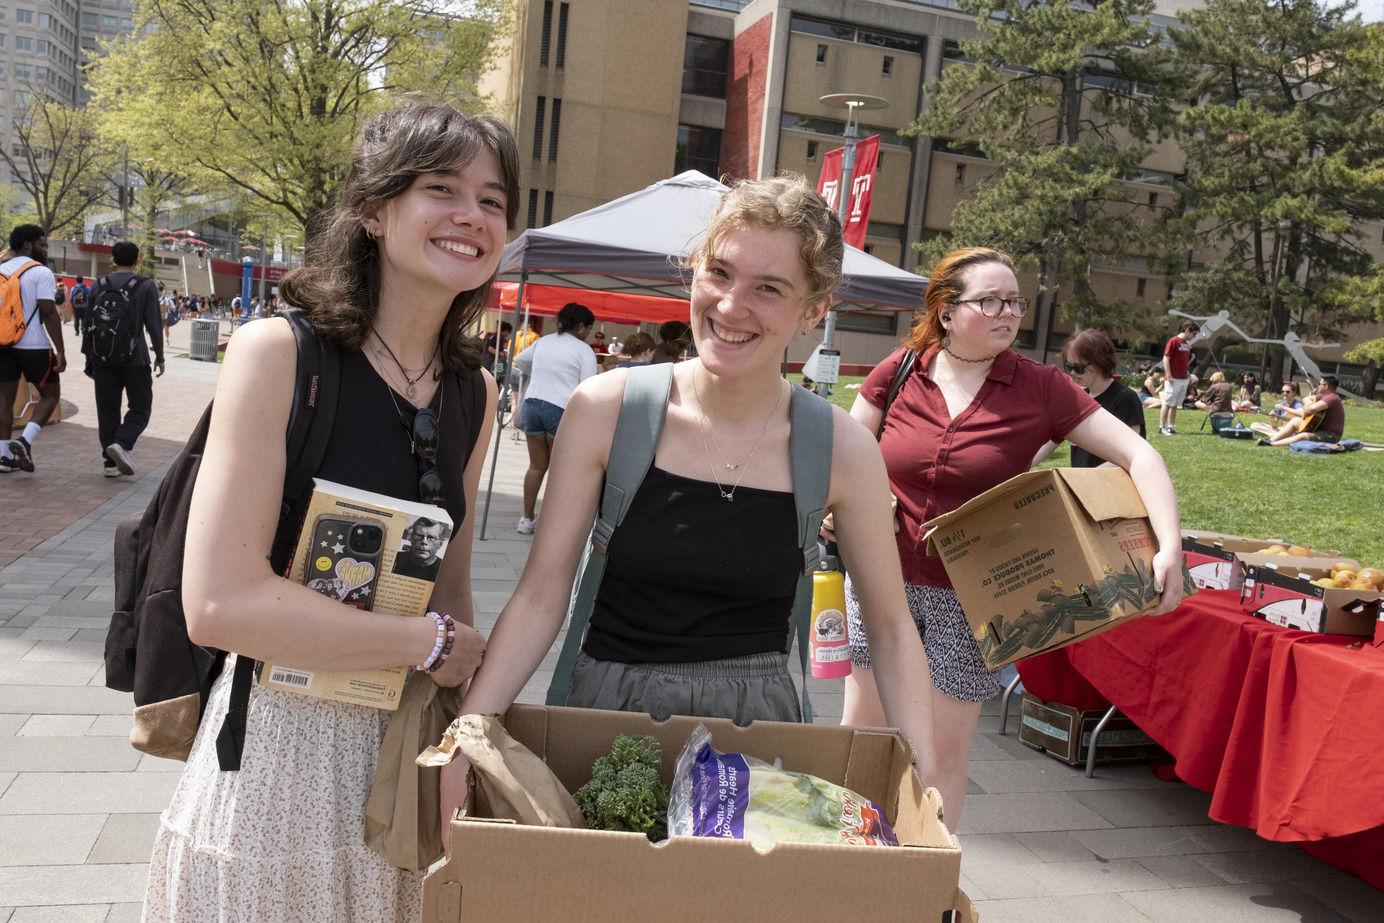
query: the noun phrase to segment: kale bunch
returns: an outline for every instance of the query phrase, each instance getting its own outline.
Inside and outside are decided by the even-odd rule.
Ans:
[[[645,833],[652,842],[667,839],[667,814],[669,794],[661,779],[661,746],[655,738],[647,736],[619,735],[614,741],[609,755],[598,758],[592,766],[592,779],[575,793],[574,797],[590,829]]]

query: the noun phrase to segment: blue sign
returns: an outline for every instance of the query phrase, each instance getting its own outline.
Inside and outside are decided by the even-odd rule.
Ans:
[[[251,257],[242,257],[242,268],[241,299],[242,323],[250,319],[251,291],[252,275],[254,266]]]

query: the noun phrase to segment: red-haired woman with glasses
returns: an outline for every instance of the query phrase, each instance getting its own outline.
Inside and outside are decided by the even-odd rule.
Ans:
[[[1125,424],[1107,412],[1056,366],[1041,365],[1015,353],[1011,347],[1030,304],[1021,294],[1010,257],[995,249],[973,248],[949,252],[931,270],[923,311],[906,344],[874,369],[861,388],[850,414],[873,432],[877,432],[897,504],[896,535],[909,604],[923,641],[931,672],[935,783],[944,796],[947,826],[957,828],[966,793],[968,751],[982,702],[999,692],[998,673],[987,668],[939,558],[926,552],[922,525],[1025,470],[1043,443],[1066,440],[1129,471],[1148,509],[1159,548],[1154,560],[1155,580],[1162,596],[1157,612],[1173,609],[1182,597],[1179,519],[1173,487],[1159,454]],[[848,580],[848,613],[851,623],[853,672],[846,685],[844,724],[871,726],[885,721],[871,668],[870,650],[853,585]],[[885,418],[883,409],[892,380],[910,354],[916,358]]]

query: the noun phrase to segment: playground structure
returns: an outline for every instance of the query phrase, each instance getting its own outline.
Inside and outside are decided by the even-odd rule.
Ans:
[[[1280,339],[1251,337],[1230,320],[1228,311],[1222,310],[1211,316],[1196,316],[1171,308],[1168,314],[1197,322],[1200,326],[1199,332],[1188,342],[1191,347],[1203,342],[1210,343],[1221,330],[1227,329],[1247,343],[1282,346],[1302,370],[1307,378],[1315,384],[1323,376],[1317,363],[1308,356],[1305,350],[1309,347],[1314,349],[1331,348],[1341,345],[1337,343],[1304,343],[1295,331],[1290,330]],[[1354,398],[1359,396],[1340,388],[1341,394]]]

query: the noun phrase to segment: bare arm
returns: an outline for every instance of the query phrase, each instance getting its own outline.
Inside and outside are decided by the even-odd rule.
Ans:
[[[1176,608],[1182,598],[1180,517],[1174,487],[1161,455],[1144,439],[1108,411],[1100,409],[1088,417],[1068,434],[1068,441],[1128,471],[1148,512],[1151,525],[1160,546],[1153,563],[1156,588],[1163,594],[1156,614]]]
[[[57,357],[55,364],[55,371],[60,372],[64,371],[66,366],[65,349],[62,327],[62,321],[54,299],[39,299],[36,304],[40,320],[49,337]]]
[[[490,639],[485,664],[477,673],[462,706],[462,713],[499,714],[511,705],[551,647],[567,615],[574,579],[596,513],[626,376],[619,371],[589,379],[575,391],[567,407],[552,454],[544,514],[518,586],[502,612]]]
[[[905,597],[900,561],[890,524],[893,520],[886,468],[871,431],[846,425],[843,412],[836,411],[829,504],[834,513],[837,537],[851,569],[852,581],[861,602],[861,614],[870,640],[876,680],[887,720],[902,731],[913,747],[924,783],[933,777],[931,692],[933,687],[926,657]],[[870,404],[858,396],[850,416],[857,418],[856,409]]]
[[[195,643],[312,670],[355,670],[412,665],[422,660],[430,650],[434,627],[431,621],[364,612],[325,597],[274,574],[268,560],[282,498],[286,451],[284,441],[295,372],[296,352],[292,331],[284,320],[245,326],[234,336],[221,373],[208,440],[194,490],[187,529],[182,592],[189,636]],[[242,399],[251,392],[257,400]]]

